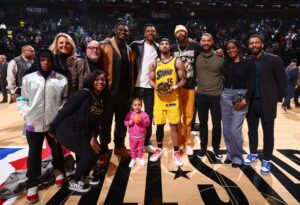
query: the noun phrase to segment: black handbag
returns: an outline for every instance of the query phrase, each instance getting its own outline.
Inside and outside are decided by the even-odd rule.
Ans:
[[[233,106],[234,105],[239,102],[241,102],[244,97],[244,95],[240,94],[235,94],[234,96],[233,94],[232,101]]]

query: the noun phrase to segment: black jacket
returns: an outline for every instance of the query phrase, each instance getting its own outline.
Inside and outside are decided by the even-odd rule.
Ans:
[[[91,103],[92,95],[93,95],[90,91],[86,89],[82,89],[72,95],[71,96],[63,107],[59,112],[51,124],[49,130],[50,133],[56,133],[57,127],[61,124],[68,126],[73,128],[74,132],[78,132],[82,133],[81,137],[87,137],[83,136],[88,132],[92,136],[97,136],[100,132],[100,126],[93,127],[92,130],[87,130],[89,122],[89,110]],[[103,98],[101,95],[98,100],[103,104]],[[102,118],[100,118],[97,125],[101,125],[100,124]],[[60,125],[60,131],[64,130]],[[73,136],[68,136],[71,137]]]
[[[0,72],[1,79],[0,80],[3,84],[3,85],[7,86],[7,79],[6,81],[7,75],[7,71],[8,63],[6,62],[1,65],[0,66],[1,69],[0,70],[1,74]]]
[[[139,70],[141,68],[142,64],[143,57],[144,51],[144,47],[145,39],[137,41],[135,41],[130,44],[130,47],[133,53],[135,62],[134,65],[134,82],[136,82]],[[156,49],[158,57],[160,55],[159,46],[159,44],[155,42],[154,45]]]
[[[277,102],[281,102],[285,94],[287,85],[287,77],[283,63],[282,59],[279,56],[263,52],[261,57],[262,65],[260,71],[260,77],[259,82],[260,86],[259,89],[261,101],[262,110],[263,114],[263,119],[265,122],[270,121],[275,119],[277,114]],[[249,108],[251,110],[251,103]]]

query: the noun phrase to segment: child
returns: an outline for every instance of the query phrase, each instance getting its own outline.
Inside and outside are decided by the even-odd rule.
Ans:
[[[129,164],[130,169],[134,166],[136,157],[137,158],[139,158],[140,164],[140,165],[144,166],[145,162],[143,158],[143,152],[144,144],[145,140],[146,128],[150,124],[150,120],[149,117],[146,112],[141,111],[142,105],[142,99],[138,97],[134,97],[132,101],[131,108],[132,106],[132,111],[127,114],[124,121],[125,125],[129,128],[130,146],[131,158],[132,158]]]
[[[60,186],[64,183],[65,176],[64,175],[64,163],[63,156],[61,152],[60,145],[53,139],[47,133],[50,125],[67,96],[67,79],[62,75],[54,71],[54,56],[50,50],[46,49],[43,49],[38,53],[36,63],[37,71],[23,77],[22,84],[22,95],[17,100],[18,109],[23,117],[26,125],[26,136],[29,147],[27,166],[28,167],[26,175],[28,179],[27,182],[27,203],[34,203],[39,200],[38,191],[39,177],[41,174],[41,155],[44,138],[46,137],[49,144],[52,150],[54,173],[56,177],[55,185]]]

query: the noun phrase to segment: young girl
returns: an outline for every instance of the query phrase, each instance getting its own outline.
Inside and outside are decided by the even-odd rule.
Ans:
[[[127,114],[124,121],[125,124],[129,129],[130,144],[131,158],[132,158],[129,164],[129,167],[133,167],[135,163],[135,159],[139,157],[140,165],[144,166],[145,162],[143,158],[143,151],[145,139],[146,129],[147,125],[148,127],[150,123],[149,115],[148,117],[147,113],[141,110],[142,106],[142,99],[138,97],[134,97],[132,101],[131,108],[132,106],[132,111]]]

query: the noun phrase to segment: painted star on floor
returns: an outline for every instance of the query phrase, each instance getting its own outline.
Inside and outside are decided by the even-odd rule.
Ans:
[[[177,170],[178,171],[169,171],[172,172],[174,175],[175,173],[174,180],[180,177],[185,177],[183,178],[191,179],[187,176],[187,172],[188,173],[192,171],[186,171],[182,170],[179,166]]]

